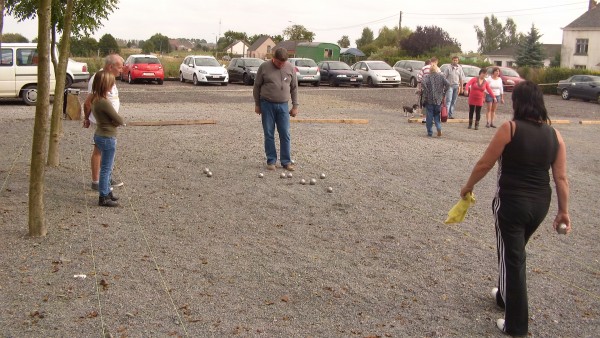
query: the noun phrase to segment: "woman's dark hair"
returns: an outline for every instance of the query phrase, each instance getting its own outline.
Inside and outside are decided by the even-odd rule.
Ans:
[[[544,102],[543,93],[538,85],[531,81],[527,80],[516,85],[513,90],[512,96],[513,108],[514,111],[513,120],[528,120],[537,122],[541,124],[544,123],[551,124]]]
[[[479,75],[483,74],[481,73],[486,73],[486,69],[485,68],[481,68],[479,72]]]

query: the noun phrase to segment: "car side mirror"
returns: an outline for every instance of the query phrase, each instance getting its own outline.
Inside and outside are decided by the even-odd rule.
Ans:
[[[412,73],[413,69],[412,67],[408,67],[407,69],[410,73],[411,71]]]
[[[191,62],[188,66],[193,68],[195,65],[192,63]]]

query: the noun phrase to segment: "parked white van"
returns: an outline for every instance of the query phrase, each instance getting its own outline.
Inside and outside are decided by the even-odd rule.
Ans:
[[[0,53],[0,98],[20,98],[28,105],[35,105],[37,101],[37,74],[38,56],[36,43],[2,43]],[[74,61],[69,59],[67,67],[66,82],[64,87],[69,87],[72,83],[86,81],[90,78],[87,69],[87,64]],[[54,96],[55,83],[56,85],[54,70],[52,66],[50,68],[51,75],[50,82],[50,94]]]
[[[2,43],[0,53],[0,97],[5,98],[20,98],[28,105],[35,105],[37,101],[37,74],[38,56],[36,43]],[[50,81],[50,94],[54,96],[55,80],[54,67],[50,67],[51,76]]]

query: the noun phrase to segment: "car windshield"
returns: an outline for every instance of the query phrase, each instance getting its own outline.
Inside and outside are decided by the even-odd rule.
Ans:
[[[296,60],[295,62],[295,66],[300,67],[317,67],[317,64],[312,60],[308,60],[308,59],[306,60]]]
[[[213,67],[220,67],[220,66],[219,62],[214,59],[210,58],[195,58],[195,64],[196,66]]]
[[[420,69],[424,67],[425,66],[425,62],[423,61],[414,61],[416,62],[412,62],[408,63],[408,66],[412,67],[414,71],[414,69]]]
[[[463,71],[465,75],[465,76],[476,77],[478,76],[480,69],[476,67],[464,67],[463,65]]]
[[[332,70],[350,70],[351,68],[346,63],[340,62],[330,62],[329,64],[329,68]]]
[[[246,59],[245,62],[245,66],[250,67],[257,67],[261,65],[264,61],[259,59]]]
[[[160,64],[160,61],[155,57],[136,57],[134,60],[134,64]]]
[[[502,68],[501,71],[502,75],[513,77],[520,77],[520,76],[515,70],[508,68]]]
[[[371,69],[374,70],[390,70],[391,68],[387,63],[383,62],[369,62],[368,64]]]

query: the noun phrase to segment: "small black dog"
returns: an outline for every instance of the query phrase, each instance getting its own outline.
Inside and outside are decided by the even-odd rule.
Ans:
[[[405,117],[409,115],[407,114],[410,113],[412,118],[417,111],[419,107],[417,104],[415,104],[411,107],[412,106],[403,106],[403,110],[405,113]]]

